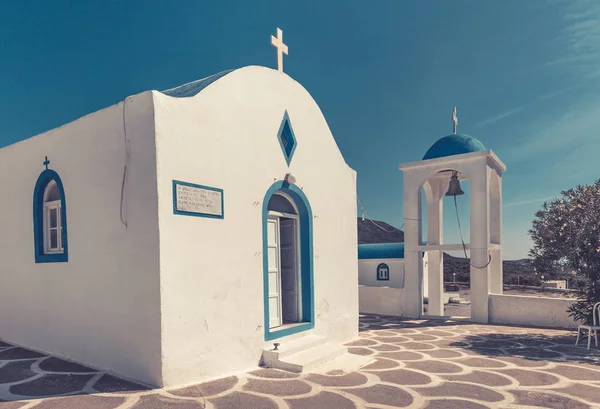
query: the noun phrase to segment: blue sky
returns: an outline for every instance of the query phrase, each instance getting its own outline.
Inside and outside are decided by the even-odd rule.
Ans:
[[[276,66],[276,55],[269,38],[281,26],[290,54],[285,59],[285,71],[307,88],[321,107],[346,161],[358,172],[358,194],[369,216],[399,227],[402,223],[402,176],[397,164],[420,159],[432,143],[451,132],[451,108],[458,106],[459,132],[476,136],[508,165],[503,182],[505,259],[525,257],[530,245],[527,233],[534,212],[548,198],[578,184],[591,183],[599,176],[600,133],[600,1],[455,0],[401,1],[231,1],[110,1],[98,2],[7,0],[0,3],[0,147],[22,140],[149,89],[166,89],[228,69],[249,65]],[[458,232],[451,202],[446,201],[445,242],[458,242]],[[458,198],[464,232],[468,236],[468,197]]]

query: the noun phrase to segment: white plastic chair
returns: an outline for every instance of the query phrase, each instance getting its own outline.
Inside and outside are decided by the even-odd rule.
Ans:
[[[577,337],[576,344],[577,345],[580,339],[581,330],[587,330],[588,334],[588,338],[587,349],[589,349],[591,344],[591,340],[592,334],[594,334],[596,347],[598,347],[598,332],[600,329],[600,301],[594,305],[592,311],[593,321],[593,325],[578,325],[578,333]]]

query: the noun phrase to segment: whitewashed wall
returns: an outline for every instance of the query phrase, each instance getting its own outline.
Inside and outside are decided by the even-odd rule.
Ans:
[[[345,162],[318,106],[305,89],[287,75],[264,67],[247,67],[235,71],[218,80],[194,97],[177,99],[155,92],[157,143],[163,332],[163,378],[165,386],[202,380],[257,366],[263,348],[273,345],[264,341],[264,320],[262,234],[262,200],[270,186],[291,171],[310,202],[313,214],[314,246],[315,330],[276,340],[281,343],[311,333],[326,335],[334,341],[343,342],[358,336],[358,286],[356,212],[356,174]],[[224,220],[173,215],[172,179],[224,189]],[[276,135],[287,108],[298,145],[289,170]]]
[[[358,261],[359,281],[359,285],[378,287],[382,287],[403,288],[404,284],[404,266],[403,259],[362,259]],[[389,280],[377,280],[377,268],[382,262],[389,266]]]
[[[497,324],[503,324],[533,326],[563,328],[572,329],[577,328],[578,323],[568,316],[567,309],[575,301],[567,299],[544,297],[534,297],[490,294],[489,301],[490,322]]]
[[[156,169],[151,92],[127,98],[125,112],[127,132],[131,150],[125,194],[127,230],[120,220],[120,197],[125,157],[123,103],[101,110],[61,127],[0,150],[0,184],[2,191],[0,210],[0,314],[0,337],[4,340],[78,361],[152,384],[160,384],[161,374],[160,355],[160,303],[159,292]],[[35,184],[44,167],[42,163],[46,154],[51,161],[50,166],[62,179],[66,197],[69,261],[65,263],[35,263],[34,256],[32,203]]]
[[[371,286],[359,285],[359,309],[361,313],[366,314],[388,315],[397,316],[403,316],[404,312],[404,289],[400,288],[385,287],[379,286]]]

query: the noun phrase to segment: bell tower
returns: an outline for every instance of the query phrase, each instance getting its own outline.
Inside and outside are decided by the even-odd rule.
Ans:
[[[502,272],[502,175],[507,168],[491,150],[485,148],[481,142],[470,136],[453,133],[436,141],[420,161],[401,164],[399,168],[404,174],[405,277],[404,315],[413,318],[423,317],[423,290],[426,279],[428,290],[428,317],[444,316],[443,252],[469,252],[471,296],[471,321],[483,323],[488,323],[488,298],[490,293],[501,294],[503,289]],[[460,184],[464,179],[470,182],[470,237],[463,243],[443,243],[443,196],[455,197],[464,194]],[[427,207],[427,238],[422,238],[421,188],[425,193]],[[423,273],[423,252],[428,253],[428,275]],[[455,133],[458,121],[455,107],[453,113],[453,129]]]

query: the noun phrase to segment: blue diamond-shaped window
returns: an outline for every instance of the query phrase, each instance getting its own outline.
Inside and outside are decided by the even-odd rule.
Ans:
[[[278,138],[287,163],[288,167],[292,159],[297,144],[295,136],[293,131],[291,125],[287,111],[285,111],[284,117],[280,126],[278,134]]]

